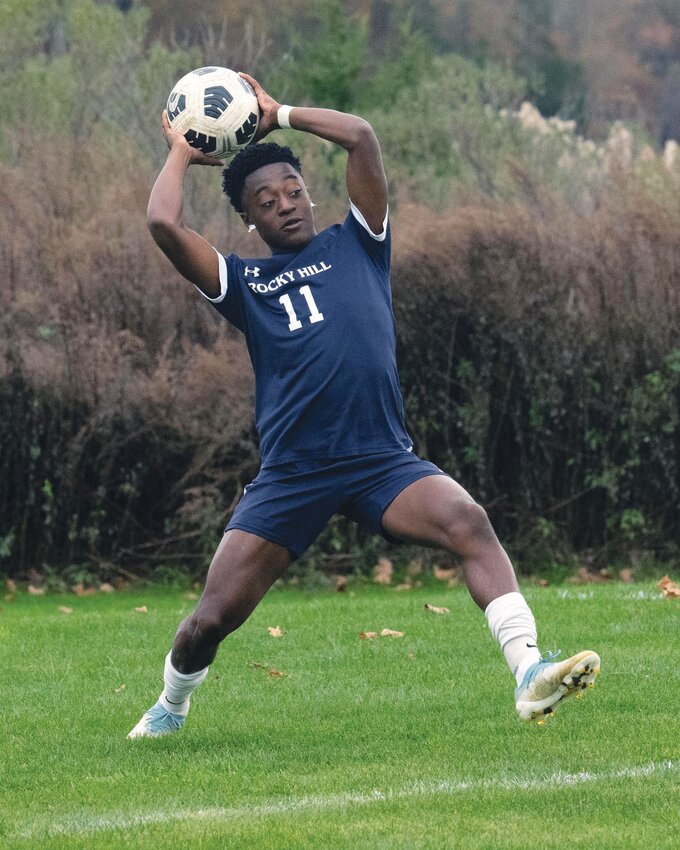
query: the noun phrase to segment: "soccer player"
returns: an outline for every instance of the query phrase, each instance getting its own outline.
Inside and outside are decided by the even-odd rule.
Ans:
[[[346,183],[351,207],[344,221],[317,232],[310,198],[299,161],[289,148],[270,143],[250,145],[239,153],[223,173],[224,191],[247,227],[256,230],[272,252],[270,257],[254,259],[220,255],[206,240],[186,226],[183,216],[183,179],[190,164],[216,165],[171,128],[165,112],[161,121],[170,153],[149,197],[148,224],[156,242],[174,265],[228,321],[244,333],[256,379],[256,420],[263,464],[256,478],[245,489],[211,563],[202,595],[194,612],[181,623],[164,667],[164,688],[156,704],[145,713],[128,737],[160,736],[183,727],[193,691],[203,680],[222,640],[244,622],[273,583],[305,551],[335,512],[357,520],[391,541],[410,541],[441,548],[459,555],[469,593],[482,610],[516,680],[515,703],[521,719],[542,721],[565,698],[592,684],[600,669],[599,655],[587,650],[561,662],[539,654],[535,619],[519,589],[514,570],[484,511],[459,484],[431,463],[414,455],[405,425],[395,357],[395,330],[389,280],[390,256],[387,187],[378,141],[372,127],[360,117],[327,109],[279,105],[250,75],[242,74],[255,90],[261,114],[256,142],[281,126],[312,134],[347,150]]]

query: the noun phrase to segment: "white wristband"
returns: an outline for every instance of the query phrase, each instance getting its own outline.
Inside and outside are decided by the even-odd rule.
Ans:
[[[291,129],[290,118],[290,112],[294,107],[287,105],[282,105],[278,107],[277,116],[277,122],[280,128],[285,129]]]

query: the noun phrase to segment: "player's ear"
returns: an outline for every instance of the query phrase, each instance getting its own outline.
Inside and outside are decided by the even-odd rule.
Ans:
[[[309,198],[310,205],[312,208],[316,206],[315,202],[311,199],[310,190],[311,192],[311,187],[305,183],[305,191],[306,189],[308,200]]]
[[[241,211],[240,215],[248,231],[250,232],[256,229],[256,227],[251,221],[247,213]]]

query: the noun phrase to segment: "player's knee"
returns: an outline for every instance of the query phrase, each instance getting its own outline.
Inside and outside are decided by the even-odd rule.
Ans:
[[[496,536],[485,509],[474,501],[458,501],[449,513],[446,525],[446,535],[449,548],[461,554],[465,554],[478,545],[485,545],[496,541]]]
[[[200,609],[195,612],[191,619],[190,627],[193,640],[203,645],[215,645],[219,643],[232,632],[240,626],[243,621],[238,612],[227,607],[220,606],[208,609]]]

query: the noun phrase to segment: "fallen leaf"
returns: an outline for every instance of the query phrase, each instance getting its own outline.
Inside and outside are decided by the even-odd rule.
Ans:
[[[665,575],[658,583],[657,585],[662,591],[665,598],[675,598],[680,597],[680,587],[673,582],[668,575]]]
[[[28,572],[29,585],[36,587],[41,587],[45,584],[45,579],[43,575],[33,568],[30,568]]]
[[[537,581],[538,586],[543,587],[547,587],[549,586],[549,582],[547,579],[543,578],[539,578]]]
[[[148,613],[148,609],[146,605],[142,605],[144,606],[135,607],[134,609],[136,612],[145,614]]]
[[[337,575],[335,582],[335,588],[336,592],[342,592],[346,591],[347,581],[346,577],[342,575]]]
[[[72,587],[72,591],[75,595],[80,597],[87,596],[91,596],[96,594],[96,590],[91,587],[86,588],[82,583],[77,583]]]
[[[451,610],[445,607],[440,607],[436,606],[426,603],[424,606],[425,609],[433,613],[438,614],[449,614]]]
[[[126,687],[126,686],[124,683],[114,689],[114,692],[118,693],[123,691]]]
[[[270,635],[277,638],[282,637],[285,633],[284,629],[283,631],[278,625],[275,627],[268,627],[267,630]]]
[[[634,583],[634,574],[632,568],[625,568],[620,571],[619,576],[619,580],[624,583]]]
[[[378,637],[378,632],[365,632],[363,631],[359,633],[359,638],[362,640],[372,640]]]
[[[393,572],[393,563],[387,558],[381,557],[373,569],[374,582],[387,585],[391,584]]]
[[[73,613],[73,608],[72,608],[65,606],[60,606],[59,605],[58,610],[60,613],[68,615]]]
[[[611,575],[609,571],[605,569],[597,571],[590,571],[587,567],[583,566],[578,569],[576,573],[567,579],[568,582],[574,584],[603,583],[611,579]]]
[[[99,590],[100,592],[105,593],[110,593],[115,592],[115,589],[111,583],[105,582],[100,585]]]
[[[399,638],[404,636],[404,632],[384,628],[380,633],[380,637],[388,637]]]
[[[407,567],[406,572],[407,576],[411,578],[421,574],[423,570],[423,566],[422,561],[415,559],[410,561]]]
[[[39,587],[29,584],[27,590],[30,595],[41,596],[45,594],[45,587]]]
[[[284,672],[280,671],[275,668],[270,668],[266,665],[258,662],[251,662],[253,668],[259,669],[266,670],[270,678],[283,678],[288,675]]]
[[[268,676],[271,678],[284,678],[287,674],[274,668],[268,669]]]
[[[15,593],[17,588],[16,582],[11,579],[8,578],[6,581],[6,590],[10,593]]]
[[[435,578],[441,581],[450,581],[456,578],[456,571],[454,567],[448,568],[442,568],[435,564],[433,567],[433,574]]]

